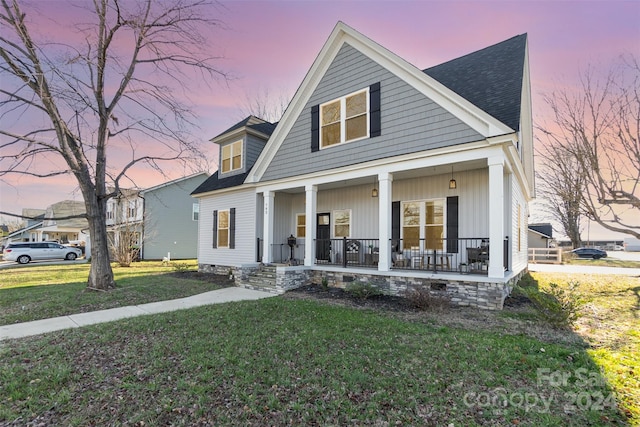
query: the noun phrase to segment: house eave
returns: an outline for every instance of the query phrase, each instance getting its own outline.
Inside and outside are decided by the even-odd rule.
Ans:
[[[220,144],[228,141],[238,139],[245,134],[255,136],[265,140],[265,141],[269,139],[269,135],[246,126],[236,129],[231,132],[219,135],[209,140],[211,142],[216,144]]]
[[[255,184],[257,192],[283,190],[298,187],[303,187],[308,184],[320,185],[340,181],[346,181],[382,173],[396,173],[410,170],[447,164],[471,161],[498,155],[504,157],[503,145],[491,144],[486,140],[412,153],[365,162],[338,168],[264,182]]]
[[[218,189],[201,193],[191,194],[191,196],[198,199],[207,197],[217,195],[225,194],[248,189],[255,188],[257,184],[251,183],[245,183],[243,184],[226,188]]]

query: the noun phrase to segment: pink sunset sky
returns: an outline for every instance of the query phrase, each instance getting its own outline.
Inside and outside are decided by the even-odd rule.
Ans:
[[[265,90],[277,97],[292,97],[337,21],[342,21],[422,70],[523,33],[528,33],[534,120],[540,124],[545,118],[545,109],[542,94],[575,82],[580,71],[590,64],[605,67],[621,54],[640,54],[640,1],[314,1],[222,1],[220,7],[211,9],[211,15],[224,23],[224,28],[212,34],[210,41],[211,55],[223,55],[218,67],[234,76],[228,83],[218,82],[209,86],[194,82],[190,96],[200,118],[200,129],[196,131],[208,152],[216,148],[207,141],[240,120],[246,98],[252,93]],[[23,208],[43,208],[60,200],[81,198],[71,177],[35,181],[26,177],[4,177],[0,182],[0,211],[20,213]],[[40,0],[33,2],[49,19],[44,19],[40,30],[56,35],[64,34],[64,28],[78,20],[78,9],[69,7],[66,2]],[[140,188],[155,185],[166,180],[155,172],[147,170],[137,174],[136,183]],[[184,171],[165,163],[167,174],[172,178],[183,176]],[[531,222],[546,220],[533,215]],[[590,238],[597,238],[592,226]],[[209,173],[218,167],[212,163]]]

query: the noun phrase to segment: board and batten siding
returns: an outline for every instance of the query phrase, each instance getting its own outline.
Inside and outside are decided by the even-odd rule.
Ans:
[[[348,44],[344,44],[318,85],[263,175],[262,181],[266,181],[326,170],[378,159],[481,140],[482,136],[440,106],[376,62]],[[340,144],[311,153],[311,107],[368,87],[378,81],[381,87],[381,136]]]
[[[450,175],[442,175],[393,181],[393,201],[401,201],[444,199],[453,196],[459,196],[459,238],[489,238],[488,195],[488,171],[484,169],[462,172],[456,172],[458,190],[448,190]],[[318,191],[317,202],[317,213],[330,213],[333,226],[334,210],[351,209],[351,237],[362,239],[378,238],[379,232],[379,199],[371,197],[372,184],[352,186],[335,189]],[[296,214],[305,213],[305,194],[281,194],[277,193],[275,197],[276,206],[274,243],[283,243],[290,234],[295,233]]]
[[[231,193],[220,194],[200,199],[200,240],[198,244],[198,264],[222,265],[239,267],[246,264],[255,262],[256,244],[256,194],[253,188],[240,189]],[[213,210],[227,210],[235,207],[235,248],[213,248]]]
[[[197,257],[198,227],[198,221],[193,221],[193,204],[198,203],[198,199],[192,197],[190,193],[208,177],[203,174],[174,183],[144,193],[144,205],[145,215],[143,253],[144,259],[161,259],[170,253],[171,259],[192,259]],[[141,205],[138,210],[142,211]]]

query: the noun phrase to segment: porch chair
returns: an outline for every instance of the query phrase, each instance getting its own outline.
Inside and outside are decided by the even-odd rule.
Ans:
[[[392,262],[394,267],[399,267],[404,268],[408,266],[409,261],[402,252],[394,252],[392,255]]]
[[[360,242],[355,240],[349,240],[346,244],[346,259],[347,263],[351,264],[356,263],[360,263]]]
[[[469,264],[473,270],[481,270],[483,265],[489,260],[489,246],[482,246],[477,248],[467,248],[467,256]]]

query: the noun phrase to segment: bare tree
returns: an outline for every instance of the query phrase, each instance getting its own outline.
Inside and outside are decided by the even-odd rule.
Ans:
[[[550,94],[544,98],[554,114],[552,124],[539,127],[547,141],[547,146],[553,147],[554,152],[562,152],[562,158],[570,159],[571,165],[577,168],[576,175],[584,179],[583,191],[580,200],[581,211],[586,217],[611,231],[624,233],[640,238],[640,147],[640,66],[636,57],[626,56],[607,73],[601,74],[592,66],[582,74],[579,88],[575,93],[567,88]]]
[[[209,46],[204,36],[205,32],[221,23],[209,18],[216,5],[204,0],[95,0],[82,4],[88,7],[84,16],[89,22],[76,25],[78,46],[38,40],[33,36],[37,30],[17,0],[0,0],[0,26],[0,77],[3,82],[0,91],[0,117],[4,123],[0,132],[0,179],[11,174],[46,178],[63,174],[74,175],[85,203],[93,254],[88,283],[89,288],[105,290],[116,287],[109,261],[106,219],[106,201],[119,193],[121,181],[128,180],[132,167],[143,164],[159,170],[161,161],[185,161],[200,156],[198,143],[189,132],[195,125],[193,111],[183,102],[189,92],[185,82],[207,81],[226,76],[213,65],[216,58],[207,53]],[[32,128],[21,126],[21,119],[36,112],[47,119],[45,126]],[[57,166],[47,171],[44,164]],[[5,125],[12,119],[14,126]],[[107,184],[114,189],[107,192]],[[28,122],[41,123],[42,119]]]
[[[240,120],[248,116],[252,115],[272,123],[278,122],[283,115],[291,99],[281,91],[278,95],[274,95],[268,88],[260,88],[254,92],[246,92],[245,97],[240,110]]]
[[[536,178],[538,183],[537,190],[540,199],[548,212],[560,225],[564,234],[569,238],[574,248],[581,247],[581,205],[585,183],[584,175],[577,161],[569,152],[566,147],[538,139],[540,143],[536,152],[538,160],[538,167],[536,171]]]

